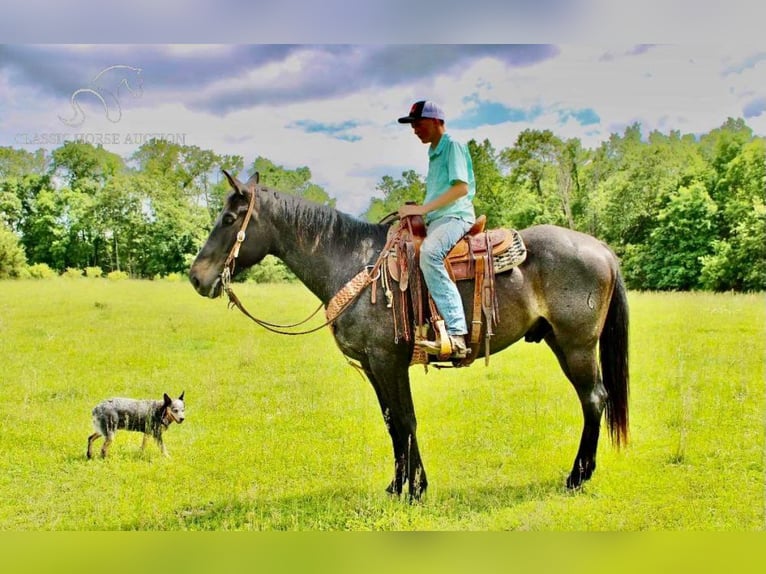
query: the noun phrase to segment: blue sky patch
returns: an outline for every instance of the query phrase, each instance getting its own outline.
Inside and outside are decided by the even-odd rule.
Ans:
[[[507,122],[518,122],[531,121],[538,117],[542,113],[542,109],[536,106],[529,109],[508,107],[498,102],[485,102],[477,101],[475,107],[465,113],[461,116],[451,121],[447,117],[447,122],[449,126],[459,129],[469,129],[487,125],[495,125]]]
[[[562,110],[558,112],[560,123],[565,123],[570,118],[574,118],[580,125],[584,126],[596,124],[600,123],[600,118],[594,110],[590,108],[586,108],[584,109],[580,109]]]
[[[759,97],[748,102],[743,108],[743,114],[745,118],[749,118],[756,117],[760,115],[766,111],[766,97]]]
[[[361,136],[356,135],[346,132],[359,126],[359,122],[349,120],[341,123],[323,123],[310,120],[299,120],[287,126],[289,128],[296,128],[308,133],[321,133],[342,141],[355,142],[361,140]]]

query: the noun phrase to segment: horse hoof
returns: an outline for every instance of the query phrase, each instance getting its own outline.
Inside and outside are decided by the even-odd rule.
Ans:
[[[566,485],[567,489],[572,490],[578,489],[582,487],[583,480],[579,475],[576,477],[572,474],[567,478]]]
[[[578,489],[582,487],[584,482],[591,478],[592,472],[575,471],[570,474],[567,479],[566,484],[567,488],[571,490]]]
[[[416,489],[411,491],[409,495],[409,500],[410,504],[417,503],[421,501],[425,493],[425,489]]]
[[[393,481],[386,487],[385,491],[392,496],[400,496],[401,494],[401,488],[397,488],[396,483],[397,482]]]

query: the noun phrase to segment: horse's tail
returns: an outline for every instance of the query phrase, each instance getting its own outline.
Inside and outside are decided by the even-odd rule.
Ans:
[[[618,269],[614,289],[610,302],[604,327],[600,336],[600,359],[603,383],[607,391],[606,412],[606,419],[612,443],[618,448],[628,443],[629,415],[628,409],[629,389],[628,342],[629,315],[626,289],[621,275]]]

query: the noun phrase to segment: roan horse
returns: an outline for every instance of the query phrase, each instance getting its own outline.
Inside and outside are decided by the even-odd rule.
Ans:
[[[495,277],[500,317],[491,340],[490,353],[498,352],[522,338],[529,342],[545,341],[557,358],[563,371],[576,390],[584,416],[583,436],[566,487],[578,488],[595,470],[601,417],[605,408],[609,435],[617,449],[628,441],[628,315],[626,292],[616,257],[605,244],[586,234],[554,226],[540,225],[520,231],[527,248],[527,258],[520,266]],[[331,208],[257,185],[257,173],[245,184],[224,171],[232,189],[209,237],[190,268],[190,281],[200,295],[215,298],[223,292],[222,274],[242,226],[247,231],[238,254],[237,272],[244,270],[271,254],[281,259],[325,306],[349,280],[375,261],[386,242],[387,226],[364,222]],[[428,485],[416,435],[417,426],[408,370],[413,352],[413,341],[394,340],[392,314],[382,296],[373,304],[367,288],[335,321],[333,333],[342,352],[360,364],[373,387],[393,443],[395,470],[388,492],[399,495],[407,483],[411,498],[420,498]],[[471,324],[472,281],[458,283]]]

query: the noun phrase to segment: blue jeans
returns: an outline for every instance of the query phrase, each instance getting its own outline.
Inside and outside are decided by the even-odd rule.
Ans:
[[[421,246],[420,253],[420,266],[427,286],[439,312],[444,320],[447,332],[452,335],[464,335],[468,333],[467,325],[461,297],[456,285],[450,278],[444,264],[445,257],[452,248],[468,231],[473,223],[452,217],[443,217],[430,223],[427,228],[427,234]]]

